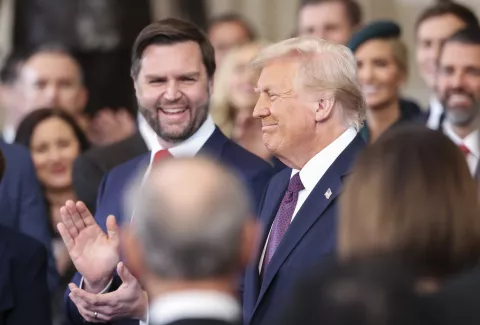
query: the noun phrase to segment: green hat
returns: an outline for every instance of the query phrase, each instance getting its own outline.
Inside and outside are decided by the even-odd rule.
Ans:
[[[364,43],[368,41],[373,39],[392,38],[396,38],[401,36],[401,29],[399,25],[392,21],[386,20],[382,20],[373,22],[365,26],[352,37],[348,44],[348,46],[353,53]]]

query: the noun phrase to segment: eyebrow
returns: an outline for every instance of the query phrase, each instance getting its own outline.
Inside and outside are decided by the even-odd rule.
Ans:
[[[176,74],[174,76],[175,78],[179,78],[186,77],[195,78],[200,76],[200,72],[186,72],[188,73]],[[168,78],[166,77],[168,76],[164,75],[148,74],[144,76],[146,77],[144,78],[151,79],[155,79],[164,78]]]

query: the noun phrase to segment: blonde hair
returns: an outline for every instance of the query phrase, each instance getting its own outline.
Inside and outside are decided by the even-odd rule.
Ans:
[[[409,63],[408,50],[404,42],[399,38],[389,38],[385,40],[389,43],[390,47],[391,46],[394,59],[398,67],[405,77],[408,77],[408,72]]]
[[[246,50],[255,49],[259,51],[268,44],[266,41],[255,41],[240,46],[231,50],[225,57],[215,76],[214,88],[211,100],[211,106],[210,111],[213,119],[216,124],[225,135],[230,138],[231,137],[236,115],[236,110],[229,101],[230,92],[228,88],[233,74],[234,69],[241,53]]]
[[[359,130],[364,120],[366,106],[362,91],[357,78],[357,65],[355,57],[351,51],[345,46],[314,37],[310,36],[303,36],[286,40],[267,47],[262,50],[252,63],[253,67],[262,67],[270,61],[284,57],[293,56],[300,56],[301,60],[301,66],[294,81],[295,84],[302,89],[312,93],[325,92],[330,92],[335,100],[341,107],[349,124]]]

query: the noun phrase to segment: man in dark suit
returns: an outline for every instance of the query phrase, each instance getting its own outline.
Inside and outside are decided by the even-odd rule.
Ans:
[[[325,263],[327,256],[335,251],[338,196],[355,157],[364,148],[365,143],[357,132],[363,117],[365,106],[361,89],[356,80],[356,61],[353,55],[345,46],[311,37],[303,37],[284,41],[263,49],[253,63],[262,69],[257,88],[260,96],[253,114],[262,120],[263,139],[267,148],[289,167],[274,176],[269,183],[259,209],[261,221],[264,228],[256,258],[246,272],[243,296],[243,315],[245,324],[277,324],[280,320],[281,311],[287,307],[294,285],[312,265]]]
[[[50,325],[51,323],[49,290],[47,284],[47,255],[45,247],[38,241],[15,230],[8,227],[0,226],[0,324],[5,325],[18,325],[29,324]],[[4,174],[5,168],[5,158],[0,150],[0,180]],[[10,212],[2,208],[2,215],[6,215]],[[8,194],[2,191],[0,197],[3,198]]]
[[[256,220],[252,217],[248,192],[240,179],[228,169],[214,160],[196,157],[165,161],[155,168],[143,187],[140,177],[126,196],[127,205],[136,209],[134,221],[122,231],[121,241],[129,266],[133,273],[140,276],[151,299],[149,314],[149,324],[158,325],[176,324],[207,325],[241,324],[241,308],[236,294],[237,288],[237,279],[247,264],[254,250],[256,233],[258,229]],[[212,228],[212,223],[218,227]]]
[[[223,162],[237,172],[245,183],[255,207],[272,173],[272,167],[260,158],[248,152],[224,136],[214,124],[208,112],[208,105],[213,83],[215,68],[214,51],[206,36],[194,25],[177,19],[167,19],[147,26],[139,35],[133,49],[131,74],[136,88],[139,110],[155,133],[151,153],[140,156],[112,169],[104,178],[100,186],[95,221],[104,231],[91,231],[92,227],[83,227],[80,232],[68,230],[69,222],[59,228],[74,263],[79,272],[70,288],[80,287],[89,295],[87,299],[67,290],[66,307],[70,322],[81,325],[85,321],[115,321],[124,319],[127,324],[138,324],[138,319],[144,319],[147,311],[147,299],[135,278],[125,285],[119,285],[127,276],[125,270],[119,272],[119,277],[111,277],[120,259],[118,248],[117,227],[115,218],[106,216],[113,214],[119,221],[128,223],[132,217],[133,211],[123,211],[121,203],[125,186],[137,170],[142,169],[144,176],[148,176],[152,163],[168,157],[190,157],[198,154],[210,156]],[[91,216],[83,203],[68,202],[61,211],[64,216],[70,214],[78,221],[84,216]],[[92,313],[95,302],[99,299],[107,299],[109,307]],[[115,292],[109,294],[98,294],[106,290]]]
[[[48,254],[48,282],[50,290],[54,291],[58,283],[59,277],[52,251],[51,240],[51,232],[49,228],[49,221],[46,207],[40,185],[37,179],[35,170],[29,151],[21,146],[8,144],[0,139],[0,149],[3,153],[6,163],[5,175],[0,183],[0,225],[14,229],[37,240],[43,244]]]
[[[417,65],[421,76],[431,94],[429,101],[427,113],[424,118],[425,125],[432,129],[440,129],[442,125],[444,117],[444,109],[438,97],[435,93],[437,64],[439,57],[441,46],[444,40],[459,30],[468,26],[478,26],[478,19],[473,11],[469,8],[459,3],[451,1],[442,1],[426,8],[419,16],[415,24],[416,52]]]
[[[72,173],[72,181],[77,198],[83,202],[92,213],[95,213],[98,194],[98,188],[104,176],[113,168],[134,158],[147,153],[149,150],[140,130],[132,136],[124,140],[105,146],[95,147],[90,149],[78,157],[74,162]]]

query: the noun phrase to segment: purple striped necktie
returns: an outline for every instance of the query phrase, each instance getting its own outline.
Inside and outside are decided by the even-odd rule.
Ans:
[[[265,274],[266,269],[290,224],[297,204],[299,191],[303,190],[304,188],[298,172],[290,180],[290,182],[276,215],[271,230],[266,249],[262,267],[262,274]]]

